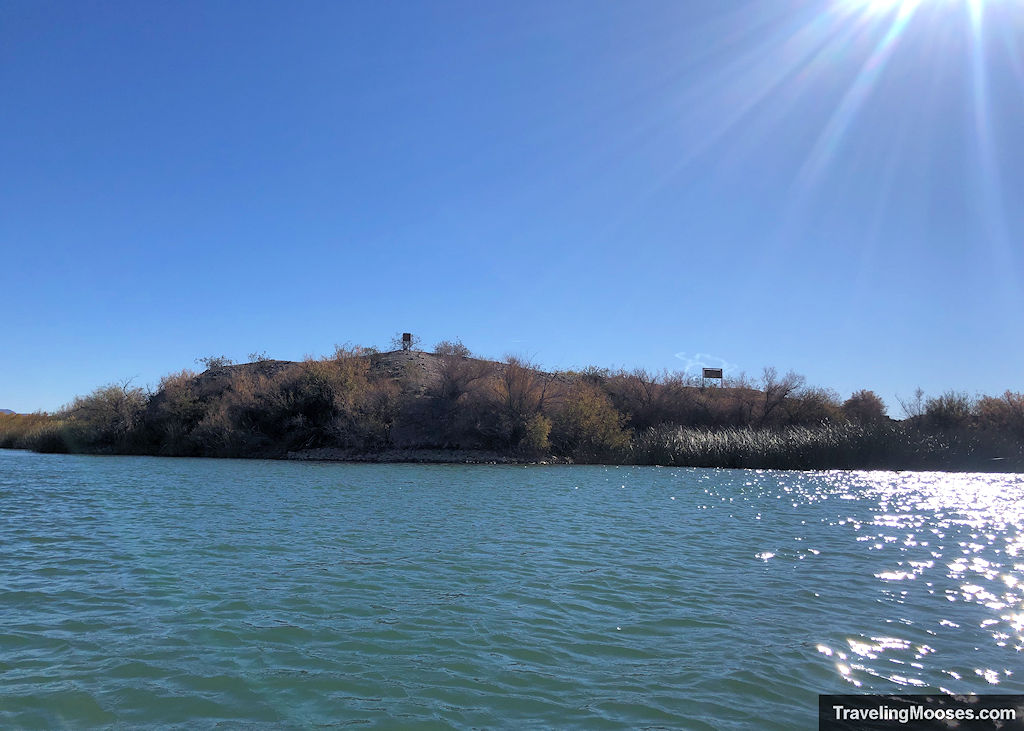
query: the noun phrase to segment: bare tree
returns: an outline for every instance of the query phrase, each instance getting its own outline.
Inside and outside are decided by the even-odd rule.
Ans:
[[[499,417],[499,431],[512,447],[518,445],[534,417],[542,414],[547,406],[561,395],[556,386],[556,374],[541,372],[530,362],[514,356],[508,356],[493,385],[493,397]]]
[[[897,399],[906,418],[912,422],[919,422],[925,411],[925,407],[924,392],[922,388],[917,387],[912,397],[905,400],[897,395]]]
[[[787,372],[785,376],[779,377],[774,367],[766,367],[763,371],[761,382],[761,388],[763,395],[762,407],[759,421],[761,425],[766,424],[772,415],[784,401],[800,389],[805,383],[805,377],[792,371]]]

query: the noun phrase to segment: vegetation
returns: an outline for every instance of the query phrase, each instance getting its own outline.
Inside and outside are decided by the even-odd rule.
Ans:
[[[439,342],[432,353],[406,352],[381,353],[371,348],[340,346],[328,357],[285,363],[254,352],[251,363],[236,365],[225,356],[202,357],[203,373],[186,370],[166,376],[152,393],[126,383],[107,385],[72,402],[56,414],[0,414],[0,447],[56,452],[125,453],[194,456],[285,457],[291,452],[329,448],[339,457],[418,449],[483,450],[528,460],[554,456],[567,461],[714,467],[1024,470],[1024,394],[1008,392],[996,398],[952,392],[929,398],[920,392],[902,404],[906,419],[890,420],[880,397],[869,391],[858,391],[844,401],[832,391],[807,386],[801,375],[766,369],[756,381],[740,378],[709,389],[685,374],[589,369],[578,372],[545,372],[526,360],[510,356],[500,362],[476,358],[460,340]]]

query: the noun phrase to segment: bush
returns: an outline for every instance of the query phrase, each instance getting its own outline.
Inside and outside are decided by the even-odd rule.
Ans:
[[[559,453],[571,456],[580,461],[590,461],[602,458],[615,458],[629,444],[629,437],[622,427],[623,417],[613,406],[608,396],[595,386],[585,381],[578,381],[570,390],[556,413],[552,439]]]
[[[928,431],[948,431],[960,429],[968,425],[974,410],[974,400],[965,393],[949,391],[938,397],[930,398],[925,401],[923,418],[924,426]]]
[[[194,361],[198,364],[204,365],[207,370],[213,370],[223,368],[231,365],[235,362],[233,360],[223,355],[217,356],[209,356],[197,358]]]
[[[542,414],[537,413],[528,419],[523,430],[523,435],[518,444],[519,449],[525,453],[534,455],[541,454],[550,448],[549,437],[552,427],[551,421]]]
[[[841,405],[842,413],[848,421],[862,425],[874,425],[883,423],[887,420],[884,403],[880,397],[871,390],[861,390],[854,393]]]
[[[489,403],[480,425],[482,431],[496,441],[496,446],[514,449],[518,448],[526,433],[527,427],[533,417],[542,412],[545,404],[549,380],[526,361],[510,356],[489,381]]]
[[[1024,441],[1024,394],[1007,391],[1000,397],[984,397],[979,400],[976,407],[979,427],[985,430],[1005,434]]]
[[[120,384],[113,384],[97,389],[88,396],[76,398],[62,413],[66,423],[65,438],[70,444],[103,451],[135,451],[142,448],[142,435],[141,428],[147,403],[147,396],[141,388],[130,388],[127,382]]]
[[[434,348],[434,353],[443,356],[451,356],[461,358],[468,358],[472,356],[471,351],[464,345],[459,338],[454,341],[442,341],[436,344]]]
[[[838,394],[830,390],[818,388],[804,388],[793,397],[786,400],[783,405],[788,425],[800,425],[811,426],[831,422],[835,423],[843,421],[843,413],[840,406]]]
[[[869,391],[857,391],[840,406],[833,392],[804,386],[802,376],[766,369],[758,389],[742,377],[723,388],[700,388],[685,374],[612,371],[591,368],[577,373],[545,373],[526,361],[511,356],[502,363],[476,360],[459,340],[438,342],[430,368],[411,377],[387,366],[388,358],[361,347],[338,346],[331,357],[289,363],[257,357],[255,363],[231,367],[224,356],[202,359],[208,370],[199,375],[187,370],[166,376],[154,396],[124,384],[106,386],[76,400],[59,414],[0,415],[0,446],[39,450],[281,457],[291,450],[326,447],[378,452],[393,446],[492,449],[532,456],[551,450],[578,460],[720,467],[968,469],[1024,469],[1024,393],[974,399],[956,391],[926,400],[920,391],[904,406],[908,419],[902,423],[887,419],[881,398]]]
[[[196,385],[196,374],[188,369],[164,377],[156,394],[151,400],[147,408],[146,419],[151,440],[156,444],[159,453],[169,455],[189,455],[197,453],[198,446],[192,438],[193,432],[205,415],[207,406],[199,397]]]

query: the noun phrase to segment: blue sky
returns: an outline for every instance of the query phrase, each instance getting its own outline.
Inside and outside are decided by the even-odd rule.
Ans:
[[[757,376],[764,365],[797,372],[845,397],[858,388],[875,389],[897,416],[896,394],[1024,390],[1024,205],[1024,6],[1013,0],[888,0],[448,2],[61,2],[2,0],[0,14],[0,276],[7,308],[0,330],[0,408],[52,410],[102,384],[129,378],[144,386],[211,353],[241,359],[255,350],[283,360],[330,353],[337,342],[384,346],[396,331],[413,331],[428,345],[455,336],[482,355],[523,354],[552,369],[586,365],[675,370],[702,362]]]

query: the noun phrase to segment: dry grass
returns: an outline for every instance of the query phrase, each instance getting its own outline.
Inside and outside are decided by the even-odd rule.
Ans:
[[[65,452],[70,451],[64,439],[66,424],[64,419],[44,413],[34,413],[32,414],[0,414],[0,448],[29,449],[42,452]]]

